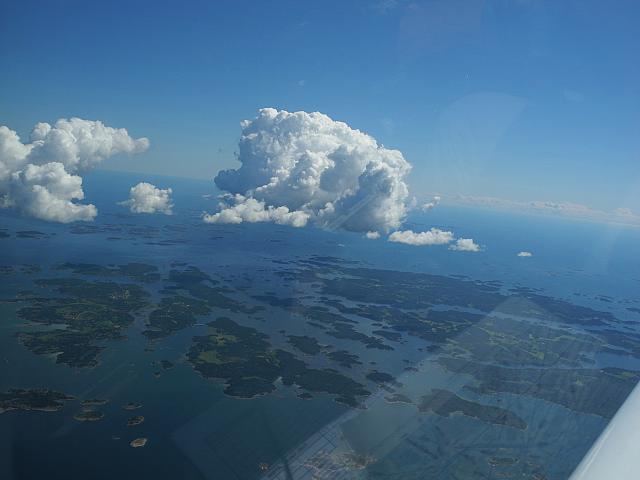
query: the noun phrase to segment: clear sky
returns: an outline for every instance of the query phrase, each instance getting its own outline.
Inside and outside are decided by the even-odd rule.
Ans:
[[[468,0],[416,1],[210,1],[14,1],[0,0],[0,123],[14,129],[25,139],[35,123],[73,116],[104,121],[108,125],[127,128],[133,137],[148,136],[152,146],[143,156],[111,158],[103,168],[212,179],[219,169],[233,167],[241,120],[254,117],[259,107],[322,112],[368,133],[384,145],[401,150],[414,169],[409,180],[414,192],[493,196],[517,200],[573,201],[604,209],[625,207],[640,211],[640,3],[635,1],[472,1]]]

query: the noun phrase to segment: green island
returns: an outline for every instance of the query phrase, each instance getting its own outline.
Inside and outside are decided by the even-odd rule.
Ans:
[[[324,330],[326,334],[338,339],[347,339],[359,342],[371,349],[388,350],[393,350],[393,347],[385,344],[380,338],[364,334],[356,330],[354,327],[358,322],[336,313],[331,312],[327,307],[318,305],[308,306],[303,305],[297,298],[280,298],[273,295],[258,295],[253,297],[258,300],[263,301],[274,307],[282,308],[293,314],[304,317],[308,324],[314,327]]]
[[[598,415],[607,419],[611,418],[633,389],[640,378],[640,373],[617,368],[592,369],[584,368],[513,368],[448,357],[441,357],[437,361],[449,371],[471,375],[478,381],[477,385],[465,387],[480,394],[510,393],[526,395],[555,403],[579,412]]]
[[[27,411],[37,411],[52,412],[61,410],[64,406],[64,402],[75,400],[75,397],[59,392],[48,389],[10,389],[5,392],[0,392],[0,413],[14,410]]]
[[[73,418],[78,421],[83,422],[93,422],[101,420],[104,418],[104,413],[96,410],[91,409],[87,409],[79,412],[75,414]]]
[[[130,427],[139,425],[143,423],[145,419],[145,417],[140,415],[141,416],[136,416],[130,417],[127,421],[127,427]]]
[[[140,263],[129,263],[121,265],[110,265],[106,266],[94,264],[82,263],[71,263],[67,262],[55,267],[56,270],[63,271],[69,271],[77,275],[107,277],[127,277],[133,280],[146,283],[153,283],[158,281],[162,278],[156,266]]]
[[[340,365],[346,368],[351,368],[356,365],[362,365],[362,362],[359,361],[359,357],[344,350],[335,350],[337,351],[332,351],[327,354],[328,358],[336,362]]]
[[[58,292],[63,297],[41,297],[29,299],[29,304],[18,311],[19,318],[44,328],[18,332],[18,337],[23,344],[34,353],[44,355],[56,355],[56,363],[62,363],[74,367],[92,367],[97,365],[99,353],[104,349],[104,342],[123,338],[123,332],[134,320],[133,313],[148,305],[148,293],[137,285],[87,281],[79,279],[40,279],[35,282],[38,286]]]
[[[192,326],[197,323],[199,318],[209,314],[215,310],[225,310],[250,314],[256,313],[264,308],[260,307],[248,307],[242,303],[228,296],[230,289],[218,285],[219,282],[195,267],[191,266],[184,266],[182,270],[172,269],[167,280],[169,284],[163,288],[162,292],[165,296],[150,314],[147,320],[147,327],[143,333],[149,340],[161,339],[181,330]]]
[[[321,351],[321,347],[316,339],[312,337],[306,336],[288,335],[288,343],[307,355],[316,355]]]
[[[499,425],[503,425],[523,430],[527,428],[526,422],[509,410],[494,406],[481,404],[464,399],[449,391],[438,389],[433,389],[431,393],[423,396],[422,397],[417,409],[421,412],[431,412],[444,417],[448,417],[455,413],[460,413],[466,416],[479,419],[484,422]]]
[[[603,349],[604,342],[594,336],[570,331],[563,328],[553,327],[544,324],[505,318],[488,316],[480,323],[474,325],[462,332],[454,339],[449,339],[444,349],[447,354],[461,358],[474,359],[481,362],[510,366],[534,366],[539,367],[564,366],[580,366],[584,359]]]
[[[352,406],[360,405],[358,398],[371,394],[359,383],[331,369],[312,369],[289,352],[272,348],[266,335],[253,328],[242,326],[227,318],[221,317],[209,323],[207,335],[195,337],[194,342],[187,355],[189,360],[197,371],[205,377],[225,379],[225,393],[230,396],[248,398],[272,392],[275,388],[275,381],[280,378],[284,385],[296,385],[305,390],[313,392],[324,392],[336,395],[336,401]]]
[[[367,379],[379,385],[387,383],[394,383],[394,377],[387,373],[374,370],[374,371],[369,372],[366,376]]]
[[[175,269],[170,271],[168,281],[174,284],[173,286],[167,286],[163,291],[166,293],[181,291],[195,298],[203,301],[210,309],[227,310],[236,313],[252,314],[262,310],[264,308],[253,306],[249,307],[243,302],[231,298],[227,295],[233,291],[228,288],[220,285],[218,281],[213,279],[208,275],[192,265],[180,270]]]
[[[147,322],[147,328],[141,333],[150,339],[159,339],[170,335],[175,332],[194,325],[197,321],[198,316],[205,315],[210,312],[210,309],[204,301],[182,295],[174,295],[172,296],[163,298],[158,306],[149,315]]]
[[[81,402],[81,406],[84,407],[102,406],[107,404],[110,401],[106,399],[99,399],[95,398],[97,399],[90,399],[84,400]]]

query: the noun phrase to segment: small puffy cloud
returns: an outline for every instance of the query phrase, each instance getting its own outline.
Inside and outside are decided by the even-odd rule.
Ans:
[[[128,206],[132,213],[162,213],[171,216],[173,205],[171,200],[172,188],[161,189],[149,183],[141,182],[130,189],[129,199],[119,203],[124,206]]]
[[[369,231],[364,235],[369,239],[376,239],[380,238],[380,233],[376,231]]]
[[[265,201],[259,201],[254,198],[247,198],[241,195],[236,195],[231,197],[232,205],[228,203],[222,203],[220,212],[211,215],[206,213],[203,218],[204,222],[209,223],[232,224],[238,224],[245,221],[250,223],[263,222],[271,222],[282,225],[289,225],[295,227],[302,227],[306,225],[309,218],[308,214],[302,211],[290,211],[286,206],[275,207],[265,205]]]
[[[521,251],[516,255],[519,257],[531,257],[534,255],[531,252],[527,251]]]
[[[467,238],[458,238],[455,243],[449,247],[449,249],[457,251],[475,252],[479,252],[482,248],[477,244],[475,243],[473,239]]]
[[[50,221],[65,222],[93,220],[97,213],[95,206],[75,203],[85,197],[82,188],[82,178],[76,174],[89,170],[107,158],[120,153],[131,154],[140,153],[148,148],[149,142],[147,138],[132,139],[125,129],[116,129],[106,126],[101,122],[72,118],[59,120],[53,125],[38,122],[31,133],[29,144],[22,143],[17,133],[5,126],[0,126],[0,206],[15,209],[27,215]]]
[[[442,197],[435,195],[430,202],[427,202],[422,205],[422,210],[425,211],[430,210],[436,207],[439,203]]]
[[[411,167],[399,151],[385,148],[377,143],[374,138],[318,112],[289,112],[267,108],[259,110],[257,118],[243,122],[238,157],[240,168],[220,171],[214,180],[220,189],[234,195],[240,195],[243,199],[225,207],[232,211],[205,216],[205,221],[226,222],[256,221],[293,222],[300,226],[309,222],[322,227],[362,232],[376,231],[385,232],[399,227],[406,216],[408,191],[405,179]]]
[[[387,239],[392,242],[401,243],[418,246],[431,245],[441,245],[450,243],[454,238],[453,232],[445,231],[435,228],[431,228],[430,230],[423,232],[413,232],[412,230],[398,231],[392,233]]]

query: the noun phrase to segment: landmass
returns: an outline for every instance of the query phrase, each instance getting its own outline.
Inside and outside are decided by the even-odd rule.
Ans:
[[[225,379],[224,393],[231,396],[248,398],[272,392],[275,388],[275,381],[280,378],[285,385],[295,384],[305,390],[313,392],[324,392],[337,395],[336,401],[355,407],[359,404],[358,397],[366,396],[370,394],[360,383],[333,370],[309,368],[306,364],[289,352],[271,347],[267,336],[253,328],[242,326],[228,318],[222,317],[208,324],[207,335],[195,337],[194,342],[187,355],[194,368],[205,377]]]
[[[29,411],[37,411],[52,412],[61,410],[64,406],[65,402],[76,399],[74,397],[63,393],[47,389],[11,389],[5,392],[0,392],[0,413],[14,410]]]
[[[327,354],[327,357],[336,362],[340,365],[346,368],[351,368],[356,365],[362,365],[362,362],[360,362],[358,356],[350,353],[344,350],[338,350],[336,351],[332,351]]]
[[[84,263],[71,263],[67,262],[57,266],[55,270],[70,271],[75,274],[87,276],[110,277],[127,277],[133,280],[148,283],[153,283],[158,281],[162,278],[156,266],[142,263],[129,263],[121,265],[103,265]]]
[[[640,379],[640,373],[617,368],[590,369],[586,368],[514,368],[468,361],[461,359],[443,357],[438,359],[439,363],[452,372],[472,375],[478,383],[467,388],[481,394],[508,393],[526,395],[561,405],[578,412],[598,415],[610,420]]]
[[[418,406],[418,410],[422,412],[432,412],[448,418],[451,414],[460,413],[466,416],[476,418],[487,423],[499,425],[503,425],[523,430],[527,428],[526,422],[509,410],[494,406],[481,404],[464,399],[449,391],[434,388],[430,394],[422,396],[420,404]]]
[[[95,398],[97,399],[90,399],[84,400],[81,402],[81,406],[84,407],[102,406],[107,404],[108,403],[108,399],[99,399]]]
[[[96,410],[88,409],[87,410],[83,410],[75,414],[73,418],[78,421],[83,422],[92,422],[102,420],[104,417],[104,413]]]
[[[138,448],[143,447],[147,444],[148,440],[148,439],[144,437],[140,437],[135,439],[130,442],[130,446],[134,448]]]
[[[293,346],[302,352],[308,355],[316,355],[321,351],[321,347],[316,339],[308,336],[304,336],[288,335],[288,342]]]
[[[138,425],[144,422],[145,418],[144,416],[133,416],[127,420],[127,427],[137,426]]]
[[[44,355],[55,355],[57,363],[62,363],[74,367],[92,367],[97,365],[99,353],[104,349],[104,341],[123,339],[123,331],[134,321],[133,313],[147,305],[149,294],[138,285],[100,282],[94,282],[78,279],[55,278],[36,280],[36,284],[43,288],[50,289],[62,295],[61,297],[41,297],[28,299],[29,303],[18,311],[19,317],[33,325],[40,325],[47,328],[19,332],[18,337],[23,344],[34,353]]]

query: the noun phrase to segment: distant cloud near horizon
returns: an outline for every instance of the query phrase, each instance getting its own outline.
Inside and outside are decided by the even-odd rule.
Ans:
[[[427,202],[422,205],[422,209],[423,211],[427,211],[433,209],[440,203],[441,197],[437,195],[433,197],[431,201]]]
[[[531,252],[527,251],[521,251],[516,255],[519,257],[531,257],[534,255]]]
[[[450,202],[466,205],[474,205],[482,207],[511,210],[516,210],[523,212],[535,213],[600,222],[604,223],[640,227],[640,216],[629,208],[623,207],[617,208],[609,212],[592,208],[582,204],[570,202],[532,201],[519,201],[492,197],[464,195],[456,195],[447,198]]]
[[[415,232],[411,230],[400,231],[396,231],[391,234],[388,239],[391,242],[401,243],[418,246],[433,245],[443,245],[448,244],[453,241],[454,237],[453,233],[449,231],[445,231],[435,228],[431,228],[430,230],[423,232]]]
[[[38,123],[31,132],[30,139],[31,143],[23,144],[16,132],[5,126],[0,126],[0,207],[15,209],[25,215],[44,220],[64,223],[93,220],[97,214],[95,205],[75,203],[85,198],[80,173],[90,170],[106,159],[117,154],[138,154],[148,149],[150,141],[146,138],[133,139],[126,130],[105,126],[102,122],[72,118],[57,120],[53,126],[47,123]]]
[[[292,113],[271,108],[260,109],[257,117],[243,122],[238,156],[241,166],[236,169],[220,171],[215,179],[216,185],[229,194],[222,199],[219,212],[204,215],[203,220],[210,223],[272,222],[302,227],[308,223],[325,228],[364,232],[385,233],[401,226],[407,212],[408,189],[405,179],[411,168],[401,152],[383,147],[372,137],[318,112],[309,113],[301,111]]]
[[[118,203],[129,208],[132,213],[146,213],[151,214],[156,213],[160,213],[171,216],[173,205],[171,198],[172,188],[161,189],[152,184],[144,182],[141,182],[130,189],[129,199]]]

